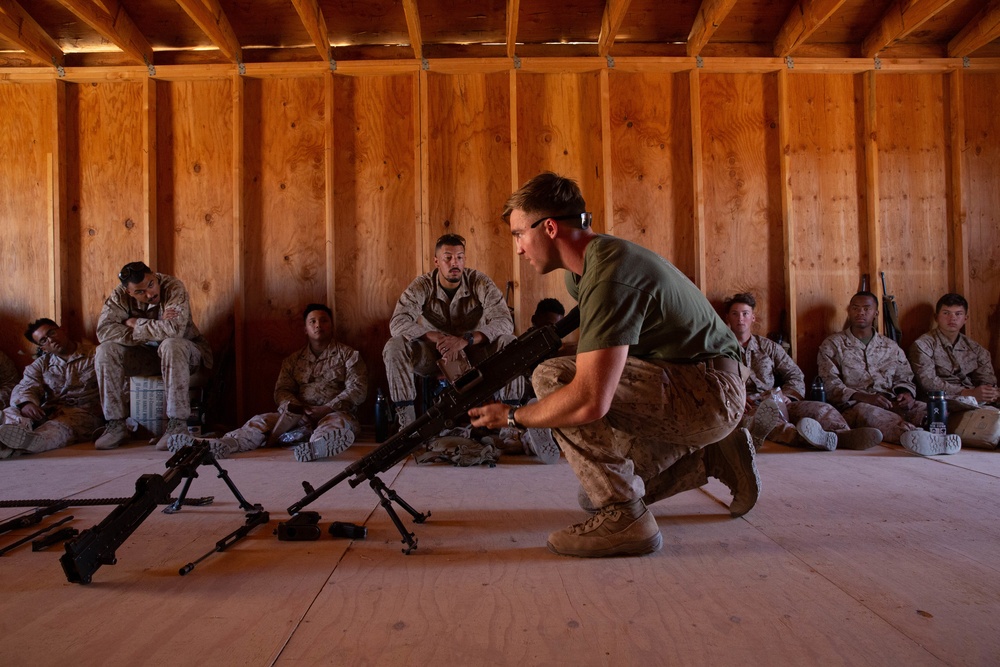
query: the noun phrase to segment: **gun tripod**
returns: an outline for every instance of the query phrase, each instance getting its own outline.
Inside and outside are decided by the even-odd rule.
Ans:
[[[410,554],[417,546],[418,541],[414,533],[407,530],[396,511],[391,504],[395,503],[412,516],[415,523],[422,524],[430,516],[432,512],[420,513],[399,496],[397,492],[386,486],[378,476],[371,476],[368,480],[371,487],[380,498],[380,504],[387,513],[402,537],[402,541],[406,546],[401,550],[405,554]],[[288,508],[288,512],[294,516],[305,506],[347,477],[350,471],[345,471],[317,490],[304,480],[302,484],[307,495],[304,499]],[[353,489],[361,483],[364,479],[356,478],[347,481]]]
[[[169,503],[171,492],[184,481],[179,497],[163,511],[171,514],[179,510],[199,466],[206,464],[213,464],[245,512],[263,513],[262,505],[250,505],[229,478],[227,471],[222,468],[211,452],[209,442],[197,439],[194,444],[183,448],[166,462],[168,470],[164,475],[144,474],[136,482],[136,493],[117,507],[98,525],[83,531],[79,536],[65,544],[65,552],[59,560],[70,583],[90,584],[93,573],[103,565],[117,564],[116,551],[153,511],[159,505]]]

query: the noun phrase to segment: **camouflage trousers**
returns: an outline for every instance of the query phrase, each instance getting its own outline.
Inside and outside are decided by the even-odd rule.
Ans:
[[[820,423],[824,430],[832,432],[844,431],[850,428],[843,415],[833,406],[824,402],[805,400],[801,401],[792,401],[786,404],[788,415],[788,422],[778,426],[766,436],[767,440],[785,445],[798,445],[803,444],[794,425],[804,418],[811,418]],[[748,429],[755,413],[748,410],[740,424]]]
[[[915,400],[909,409],[900,408],[889,410],[865,403],[858,402],[842,411],[843,416],[852,428],[861,427],[873,427],[878,429],[882,432],[884,441],[895,444],[900,444],[902,435],[907,431],[921,427],[927,414],[927,403]]]
[[[33,431],[38,437],[26,451],[32,453],[37,453],[64,447],[77,441],[93,441],[95,431],[104,423],[100,415],[78,407],[62,406],[50,414],[46,420],[35,426],[32,420],[22,414],[17,407],[9,407],[3,410],[3,423],[17,425]]]
[[[189,392],[191,376],[200,369],[202,362],[201,350],[192,342],[182,338],[171,338],[163,341],[156,347],[145,345],[127,345],[111,342],[102,343],[96,348],[95,367],[105,419],[123,419],[129,416],[128,409],[126,377],[150,375],[162,375],[166,397],[166,414],[169,419],[187,419],[191,414]]]
[[[266,441],[282,414],[281,411],[256,415],[249,420],[241,427],[226,433],[224,437],[231,439],[237,444],[237,451],[244,452],[259,448],[265,445]],[[352,431],[356,437],[360,434],[360,425],[355,416],[348,412],[332,411],[321,418],[314,426],[313,432],[310,438],[310,442],[324,438],[328,434],[337,434],[347,431]],[[309,419],[306,415],[302,415],[296,423],[286,424],[289,431],[307,423]]]
[[[629,357],[608,413],[602,419],[581,425],[551,430],[591,502],[597,507],[642,498],[648,494],[658,499],[704,485],[707,481],[703,448],[721,440],[738,426],[745,404],[745,385],[738,376],[708,368],[703,364],[653,363]],[[559,357],[543,361],[532,374],[532,383],[539,398],[543,399],[570,382],[576,373],[576,357]]]
[[[383,354],[390,396],[397,413],[401,416],[410,412],[402,409],[413,405],[416,397],[414,374],[430,377],[437,377],[441,372],[436,362],[441,358],[434,344],[424,340],[407,340],[400,335],[390,339],[384,347]],[[466,352],[470,362],[474,365],[488,356],[498,351],[516,339],[514,335],[504,335],[491,342],[467,347]],[[508,404],[520,405],[524,392],[525,378],[518,376],[497,393],[497,399]],[[401,422],[400,426],[407,425]]]

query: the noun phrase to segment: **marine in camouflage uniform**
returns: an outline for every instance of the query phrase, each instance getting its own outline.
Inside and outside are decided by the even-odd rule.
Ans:
[[[473,425],[494,428],[504,425],[550,428],[580,483],[578,502],[592,515],[586,520],[548,535],[548,548],[557,554],[587,557],[639,555],[659,550],[663,538],[647,504],[706,483],[708,475],[718,477],[734,492],[730,513],[738,517],[751,509],[759,496],[760,483],[749,433],[737,427],[744,411],[746,370],[739,362],[738,342],[696,286],[661,256],[628,241],[594,233],[581,191],[573,180],[545,172],[531,179],[508,199],[505,212],[517,250],[541,275],[563,268],[570,296],[579,303],[580,333],[576,356],[545,359],[534,371],[531,381],[540,400],[515,409],[496,403],[469,410]]]
[[[961,295],[950,293],[940,297],[936,307],[936,328],[918,338],[910,348],[908,357],[915,374],[917,386],[924,398],[930,391],[943,391],[946,398],[956,402],[949,404],[953,408],[967,408],[974,404],[973,413],[995,413],[995,407],[982,407],[996,404],[1000,392],[996,386],[997,379],[990,356],[986,349],[960,332],[967,320],[968,302]],[[954,432],[957,424],[964,416],[962,411],[951,409],[949,417],[949,432]],[[969,444],[992,449],[999,444],[991,440],[980,442],[972,439],[962,438]],[[996,419],[990,415],[983,414],[975,416],[982,419]]]
[[[739,293],[727,300],[724,305],[725,320],[741,345],[742,362],[751,370],[747,385],[746,409],[741,425],[749,429],[758,450],[765,439],[781,444],[825,450],[840,448],[855,449],[867,449],[881,442],[882,434],[873,429],[863,429],[853,433],[841,413],[833,406],[825,402],[804,400],[805,390],[804,374],[780,344],[751,332],[756,319],[755,315],[756,299],[750,293]]]
[[[309,304],[304,311],[305,329],[310,343],[283,361],[274,392],[277,411],[254,416],[240,428],[229,432],[219,439],[209,439],[211,449],[217,458],[224,458],[233,453],[249,451],[270,444],[278,444],[280,436],[296,429],[312,430],[307,442],[295,446],[294,455],[298,461],[308,461],[335,455],[347,449],[361,432],[356,412],[367,396],[368,375],[366,365],[358,351],[333,339],[332,311],[324,304]],[[179,433],[169,439],[168,447],[172,452],[194,442],[195,437]]]
[[[501,292],[490,278],[483,273],[465,266],[465,241],[459,235],[447,234],[438,239],[435,250],[435,269],[414,279],[398,300],[390,322],[391,337],[384,347],[383,354],[390,395],[401,428],[415,419],[414,404],[416,393],[413,374],[436,377],[441,373],[437,364],[441,358],[451,362],[465,355],[473,364],[503,348],[515,339],[512,317]],[[524,391],[524,380],[517,377],[499,393],[500,400],[513,404],[519,403]]]
[[[926,416],[926,403],[914,399],[916,392],[912,370],[902,349],[891,339],[875,331],[873,325],[878,313],[878,298],[869,292],[860,292],[852,298],[848,311],[851,327],[825,338],[818,351],[818,371],[824,382],[828,400],[841,411],[848,424],[854,427],[872,427],[880,430],[885,441],[899,445],[905,432],[919,428]]]
[[[108,422],[108,430],[96,443],[99,449],[116,447],[127,439],[123,421],[128,415],[128,403],[126,399],[126,376],[161,375],[164,383],[168,424],[156,448],[165,449],[168,435],[187,432],[187,420],[191,413],[189,393],[190,379],[200,368],[211,369],[213,360],[210,346],[193,321],[188,293],[181,280],[165,274],[154,273],[142,262],[126,264],[119,275],[120,283],[105,301],[97,325],[97,336],[100,343],[97,350],[96,365],[104,415]]]
[[[11,391],[21,378],[21,374],[17,370],[16,366],[11,359],[0,351],[0,408],[6,407],[9,403]]]
[[[87,341],[78,342],[70,340],[67,334],[51,320],[43,318],[30,325],[26,336],[43,351],[25,370],[24,376],[11,393],[10,406],[3,411],[4,425],[0,427],[0,459],[20,452],[37,453],[63,447],[76,441],[89,441],[103,422],[94,362],[95,346]]]

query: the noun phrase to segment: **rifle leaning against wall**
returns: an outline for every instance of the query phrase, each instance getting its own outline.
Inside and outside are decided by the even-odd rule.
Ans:
[[[882,285],[882,303],[883,331],[884,335],[890,338],[899,345],[901,340],[901,330],[898,318],[898,309],[897,304],[893,295],[888,295],[887,292],[884,272],[880,272],[880,276]]]
[[[512,380],[526,373],[561,347],[563,338],[579,326],[579,309],[575,308],[558,323],[530,330],[455,380],[454,384],[441,393],[429,410],[320,487],[314,488],[307,482],[303,482],[306,495],[287,509],[292,516],[347,478],[352,489],[367,480],[380,499],[380,503],[402,536],[403,553],[408,554],[417,547],[417,540],[411,532],[407,531],[391,503],[395,503],[412,516],[416,523],[423,523],[431,512],[419,513],[377,477],[404,459],[430,438],[437,436],[442,430],[453,427],[471,408],[481,405]]]

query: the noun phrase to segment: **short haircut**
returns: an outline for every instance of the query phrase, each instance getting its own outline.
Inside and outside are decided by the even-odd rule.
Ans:
[[[535,311],[532,317],[534,319],[544,313],[553,313],[561,316],[565,316],[565,308],[559,300],[554,298],[543,298],[538,303]]]
[[[151,268],[141,261],[135,261],[124,265],[118,275],[120,281],[122,285],[137,284],[142,281],[146,274],[152,273]]]
[[[464,238],[457,234],[449,233],[441,236],[437,241],[435,247],[435,252],[444,246],[460,246],[464,249],[466,245],[466,242]]]
[[[873,293],[866,290],[862,290],[857,292],[852,296],[852,300],[856,297],[866,297],[870,298],[874,301],[876,309],[877,309],[879,305],[879,301],[877,296]]]
[[[581,214],[586,211],[586,202],[578,185],[574,180],[551,172],[544,172],[531,179],[509,197],[506,203],[502,217],[509,221],[510,214],[516,209],[529,213],[551,217]]]
[[[37,344],[33,337],[33,333],[43,325],[49,325],[58,328],[58,324],[49,318],[40,318],[29,324],[24,335],[27,339],[27,340],[33,344]]]
[[[961,306],[967,314],[969,309],[967,300],[962,295],[955,293],[947,293],[940,298],[937,302],[935,310],[935,314],[939,314],[943,306]]]
[[[737,293],[725,301],[723,305],[725,314],[728,314],[733,305],[738,303],[748,305],[753,311],[756,307],[756,301],[753,295],[748,292]]]
[[[332,310],[327,305],[318,303],[310,303],[305,307],[303,317],[304,322],[307,320],[310,313],[317,310],[325,312],[332,320]]]

